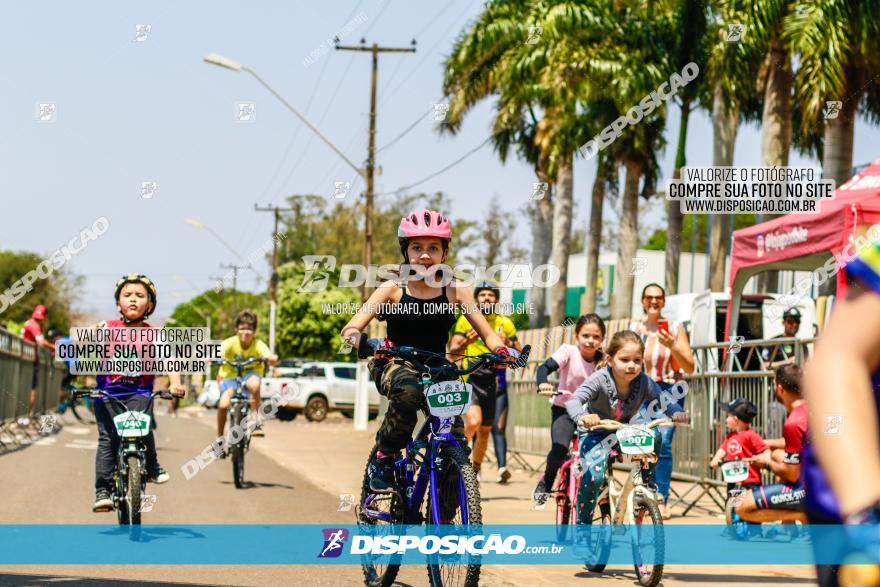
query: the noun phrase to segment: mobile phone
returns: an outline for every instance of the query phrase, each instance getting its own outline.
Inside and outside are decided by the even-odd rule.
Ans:
[[[664,319],[662,319],[658,321],[658,330],[661,331],[666,332],[664,333],[669,334],[669,321]]]

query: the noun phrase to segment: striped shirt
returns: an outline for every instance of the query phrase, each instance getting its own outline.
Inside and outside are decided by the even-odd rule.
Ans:
[[[653,380],[674,383],[675,370],[672,365],[673,355],[671,349],[660,343],[657,330],[649,331],[641,320],[631,320],[626,328],[633,331],[641,336],[645,345],[644,366],[645,373]],[[680,322],[669,320],[669,331],[674,337],[678,336],[679,329],[682,325]]]

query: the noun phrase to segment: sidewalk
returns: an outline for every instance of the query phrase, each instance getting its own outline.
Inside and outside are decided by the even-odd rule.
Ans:
[[[307,476],[311,482],[331,494],[339,496],[341,511],[351,511],[354,524],[353,505],[360,493],[367,456],[373,444],[378,422],[370,422],[367,431],[353,431],[352,421],[337,414],[332,414],[322,423],[309,422],[300,416],[292,422],[269,421],[263,426],[267,436],[254,438],[250,446],[285,467]],[[539,476],[522,469],[514,462],[509,462],[513,476],[507,485],[495,483],[496,466],[484,463],[481,490],[484,522],[508,524],[552,524],[555,518],[555,506],[551,500],[541,509],[536,510],[530,496]],[[685,566],[668,566],[664,574],[663,585],[686,584],[690,586],[765,582],[777,585],[796,585],[815,584],[813,568],[793,565],[766,567],[752,566],[728,567],[703,565]],[[541,566],[511,565],[506,567],[484,566],[481,585],[556,585],[577,580],[578,584],[607,583],[611,575],[618,580],[633,581],[635,577],[631,566],[610,567],[605,576],[596,575],[571,565],[553,565]],[[665,524],[686,523],[723,523],[721,516],[708,516],[691,512],[687,517],[675,516]],[[191,407],[184,414],[214,429],[216,412]],[[543,459],[533,456],[524,456],[533,467],[543,470]],[[684,490],[687,484],[675,482],[676,490]],[[206,443],[210,441],[210,432],[206,431]]]

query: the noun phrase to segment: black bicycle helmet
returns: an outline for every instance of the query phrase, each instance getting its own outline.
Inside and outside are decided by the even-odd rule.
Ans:
[[[475,299],[480,293],[485,290],[489,290],[493,292],[497,301],[501,300],[500,299],[500,289],[498,285],[493,282],[489,281],[479,281],[474,287],[474,295]]]
[[[142,274],[131,273],[121,277],[116,283],[115,287],[114,300],[118,302],[120,293],[125,284],[130,283],[139,283],[145,286],[148,296],[148,300],[152,305],[152,309],[148,308],[143,317],[144,318],[148,317],[157,308],[157,289],[155,285],[147,276]]]

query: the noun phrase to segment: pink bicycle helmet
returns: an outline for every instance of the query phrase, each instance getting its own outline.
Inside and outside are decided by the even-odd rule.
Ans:
[[[398,238],[401,240],[422,237],[436,237],[447,240],[451,240],[451,225],[449,219],[443,216],[438,212],[430,210],[424,209],[410,212],[402,218],[398,230]]]

